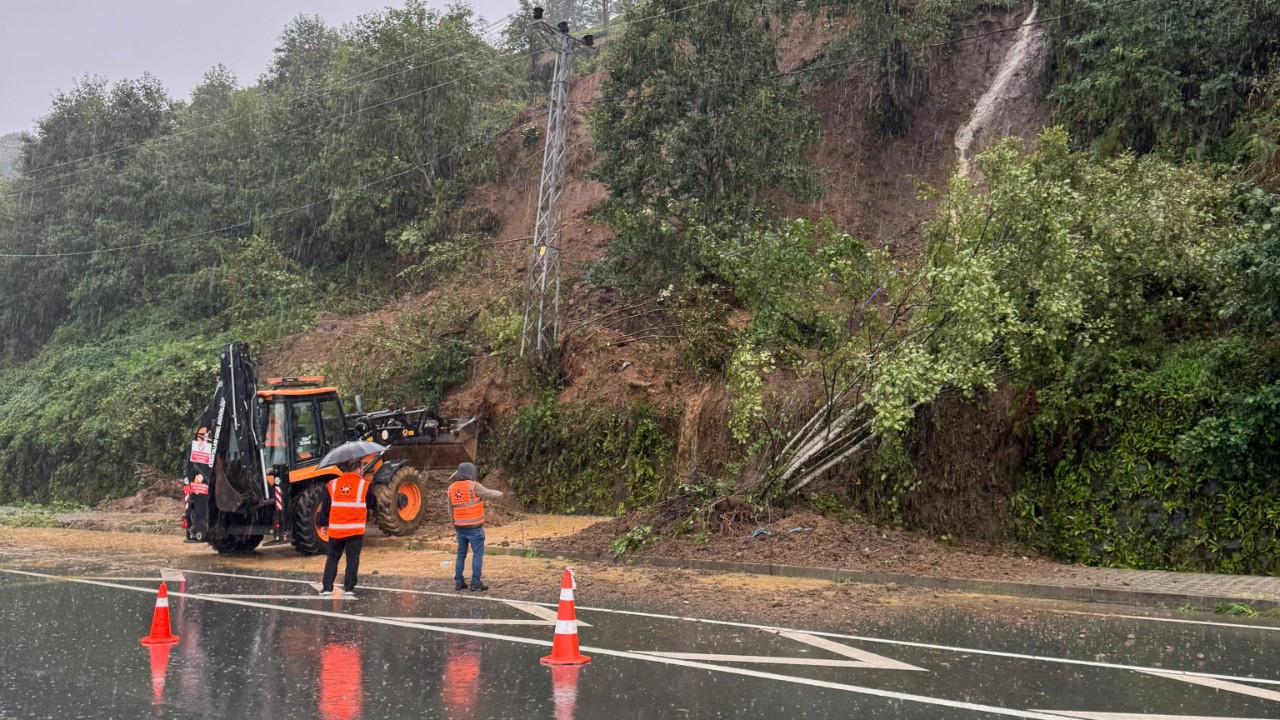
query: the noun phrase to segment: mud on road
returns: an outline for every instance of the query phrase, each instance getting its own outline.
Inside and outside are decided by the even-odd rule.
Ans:
[[[858,620],[872,616],[885,620],[963,605],[1016,614],[1013,601],[885,586],[741,574],[678,570],[603,562],[574,563],[582,596],[595,605],[766,623],[794,622],[799,617],[833,629],[855,626]],[[180,536],[57,528],[20,528],[0,526],[0,564],[17,568],[60,568],[90,574],[176,567],[239,571],[285,572],[320,575],[325,559],[298,555],[289,545],[261,549],[247,556],[219,556],[204,544],[185,543]],[[361,574],[365,579],[400,577],[422,589],[452,591],[454,553],[426,547],[426,537],[392,538],[370,534],[362,557]],[[529,600],[546,600],[558,591],[564,558],[486,555],[484,573],[487,584],[505,597]],[[517,540],[524,530],[518,521],[489,530],[489,545]],[[571,534],[597,518],[562,518],[560,532]],[[544,535],[549,525],[538,519],[537,527]],[[1016,605],[1023,608],[1029,601],[1017,600]]]

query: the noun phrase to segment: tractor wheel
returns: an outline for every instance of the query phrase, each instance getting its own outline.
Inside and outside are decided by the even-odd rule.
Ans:
[[[409,467],[402,467],[397,470],[388,483],[375,485],[374,493],[377,500],[376,523],[379,529],[387,535],[398,536],[411,534],[421,526],[425,515],[424,493],[422,479],[417,470]]]
[[[314,483],[297,497],[294,503],[293,527],[291,540],[294,547],[299,553],[307,555],[317,555],[325,552],[328,540],[327,531],[319,528],[316,522],[324,499],[328,491],[324,483]]]
[[[263,535],[228,535],[210,541],[211,546],[220,554],[246,554],[251,552],[261,543]]]

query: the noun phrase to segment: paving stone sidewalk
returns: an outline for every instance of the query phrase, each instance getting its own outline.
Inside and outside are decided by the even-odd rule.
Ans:
[[[1280,577],[1270,576],[1226,575],[1199,573],[1063,566],[1061,571],[1052,576],[1037,578],[1032,582],[1075,587],[1093,587],[1153,593],[1160,593],[1267,600],[1280,602]]]

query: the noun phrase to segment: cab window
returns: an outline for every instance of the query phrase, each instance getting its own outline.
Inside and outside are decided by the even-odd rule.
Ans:
[[[267,422],[264,440],[267,467],[290,464],[287,445],[284,434],[287,423],[287,405],[282,401],[277,400],[270,403],[267,412]]]
[[[319,401],[320,413],[326,452],[342,444],[347,441],[345,426],[340,404],[336,398],[332,398]]]
[[[321,452],[321,437],[313,402],[306,401],[292,404],[292,420],[293,444],[295,460],[299,464],[308,464],[319,460]]]

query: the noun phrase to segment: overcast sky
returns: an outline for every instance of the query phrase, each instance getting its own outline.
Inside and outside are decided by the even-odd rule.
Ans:
[[[173,97],[185,98],[207,70],[220,62],[234,72],[242,86],[252,84],[268,65],[280,31],[297,14],[318,14],[334,27],[390,5],[401,5],[403,0],[125,0],[0,0],[0,134],[33,128],[34,120],[47,112],[53,92],[69,89],[75,80],[87,74],[104,76],[111,82],[149,72],[158,77]],[[497,20],[517,8],[516,0],[471,0],[479,15],[489,20]],[[444,0],[428,0],[430,7],[444,8]]]

